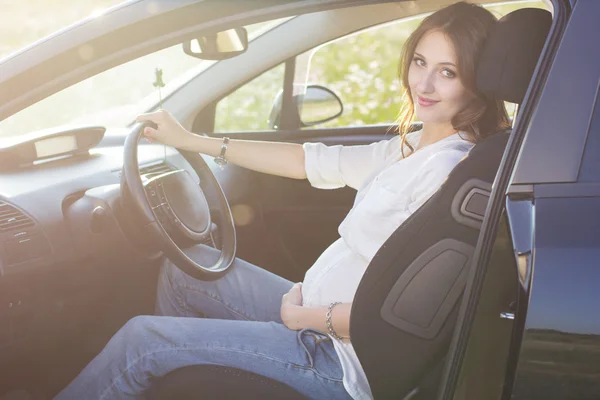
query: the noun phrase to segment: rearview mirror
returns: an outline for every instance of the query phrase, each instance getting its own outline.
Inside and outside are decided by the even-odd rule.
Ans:
[[[193,57],[206,60],[221,60],[233,57],[243,53],[248,49],[248,36],[246,28],[236,28],[218,32],[207,34],[183,43],[183,49],[185,53]]]

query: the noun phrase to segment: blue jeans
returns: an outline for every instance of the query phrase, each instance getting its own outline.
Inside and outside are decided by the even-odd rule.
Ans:
[[[237,258],[226,275],[216,281],[200,281],[185,274],[168,261],[164,263],[159,278],[156,311],[160,316],[138,316],[128,321],[111,339],[99,355],[87,365],[77,378],[55,398],[60,400],[105,399],[140,399],[156,378],[182,367],[201,364],[216,364],[247,370],[283,382],[309,398],[320,399],[350,399],[342,383],[343,372],[331,339],[322,332],[310,329],[295,331],[285,328],[280,317],[281,297],[293,286],[291,282]],[[188,255],[203,265],[213,265],[220,252],[205,246],[197,246],[188,251]]]

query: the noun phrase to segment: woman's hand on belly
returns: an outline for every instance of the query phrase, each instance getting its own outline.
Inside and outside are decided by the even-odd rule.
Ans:
[[[296,283],[288,293],[283,296],[281,308],[281,318],[284,324],[288,329],[297,330],[308,328],[315,329],[324,332],[329,332],[326,322],[326,315],[328,307],[306,307],[302,306],[301,283]],[[332,313],[332,324],[335,331],[338,335],[344,338],[344,342],[349,342],[349,328],[350,314],[352,303],[343,303],[335,307]]]
[[[285,294],[282,298],[281,310],[280,311],[282,320],[285,326],[293,330],[301,329],[304,327],[299,326],[301,317],[299,310],[302,308],[302,283],[300,282],[293,285],[289,292]]]

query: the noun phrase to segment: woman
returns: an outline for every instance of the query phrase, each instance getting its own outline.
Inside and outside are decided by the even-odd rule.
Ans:
[[[502,102],[487,98],[475,89],[475,63],[495,18],[481,7],[460,2],[441,10],[426,18],[408,40],[403,50],[400,72],[405,92],[405,108],[400,121],[400,136],[366,146],[327,146],[311,143],[302,145],[231,140],[224,156],[229,162],[257,171],[298,179],[307,179],[317,188],[335,188],[347,185],[358,190],[354,206],[339,228],[340,238],[324,252],[306,274],[304,282],[296,284],[237,259],[224,278],[210,282],[199,281],[188,276],[166,261],[160,276],[157,300],[157,316],[143,316],[132,319],[114,336],[105,348],[57,398],[62,399],[98,398],[103,399],[129,399],[139,397],[152,383],[152,379],[184,366],[211,363],[248,370],[284,382],[310,398],[347,399],[365,399],[371,396],[367,380],[353,349],[349,332],[351,303],[361,278],[374,254],[393,231],[436,191],[453,168],[477,141],[489,134],[508,127],[508,119]],[[138,116],[138,122],[153,121],[158,129],[146,128],[144,133],[150,139],[183,149],[217,156],[221,153],[222,140],[197,136],[187,131],[166,111]],[[207,247],[195,247],[190,255],[205,265],[215,261],[219,253]],[[414,115],[424,123],[421,131],[408,133]]]

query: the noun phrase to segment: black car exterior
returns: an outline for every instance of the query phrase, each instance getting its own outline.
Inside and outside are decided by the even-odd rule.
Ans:
[[[599,100],[600,56],[594,45],[600,36],[597,19],[600,14],[600,2],[580,0],[574,3],[544,86],[530,89],[530,99],[540,96],[530,120],[517,121],[515,142],[524,138],[515,167],[510,176],[500,177],[497,182],[496,204],[489,211],[491,220],[480,242],[482,249],[479,261],[485,263],[489,259],[487,269],[474,277],[473,285],[467,288],[471,303],[463,306],[463,326],[455,337],[453,362],[448,369],[444,398],[494,398],[513,399],[600,399],[600,294],[599,289],[600,273],[600,104]],[[515,287],[503,290],[497,287],[515,281]],[[554,3],[555,7],[570,9],[569,4]],[[470,308],[475,297],[479,299],[479,307]],[[543,59],[537,69],[538,74],[544,73]],[[514,326],[502,324],[514,318]],[[468,391],[469,384],[478,389]],[[503,273],[508,265],[511,273]],[[464,361],[459,368],[456,360]],[[493,308],[499,302],[505,306]]]

